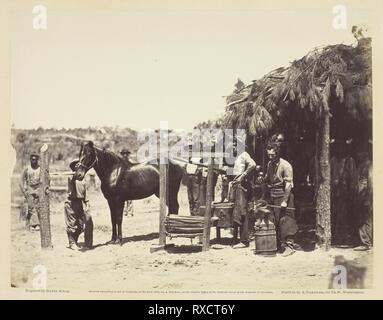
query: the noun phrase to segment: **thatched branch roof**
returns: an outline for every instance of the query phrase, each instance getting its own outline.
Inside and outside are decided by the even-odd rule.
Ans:
[[[295,61],[287,68],[281,68],[274,70],[260,79],[228,96],[224,119],[225,126],[233,128],[245,128],[249,134],[255,136],[267,136],[281,117],[285,114],[294,110],[307,110],[320,118],[324,112],[331,111],[329,104],[329,98],[335,96],[339,103],[345,105],[350,115],[358,121],[371,120],[372,101],[371,82],[371,38],[363,38],[356,47],[341,44],[328,46],[323,48],[316,48],[301,59]]]

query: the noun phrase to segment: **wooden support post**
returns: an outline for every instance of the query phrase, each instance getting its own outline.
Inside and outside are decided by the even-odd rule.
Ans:
[[[50,212],[49,189],[50,184],[49,167],[49,160],[48,145],[44,144],[40,150],[40,178],[41,186],[39,192],[39,214],[40,224],[41,246],[43,248],[52,248],[51,236],[50,217]]]
[[[220,240],[221,238],[221,228],[220,227],[216,227],[216,239]]]
[[[204,221],[203,237],[202,242],[202,251],[208,251],[209,249],[210,243],[210,239],[211,217],[211,207],[213,199],[212,200],[213,192],[213,174],[214,162],[214,158],[211,158],[208,168],[207,183],[206,207]]]
[[[317,156],[319,175],[317,171],[317,182],[318,184],[317,188],[316,207],[317,214],[316,219],[316,232],[318,240],[318,244],[328,250],[331,245],[331,184],[330,161],[329,143],[330,137],[330,122],[329,113],[326,111],[321,120],[321,124],[319,129],[317,132],[316,146],[317,150]]]
[[[168,164],[161,164],[160,167],[160,215],[159,228],[160,232],[159,239],[159,244],[161,245],[165,245],[166,243],[166,236],[165,221],[167,214],[167,209],[168,177]]]
[[[159,188],[160,196],[160,202],[159,225],[159,245],[152,245],[150,249],[151,253],[161,250],[165,249],[166,243],[166,234],[165,221],[167,214],[167,207],[168,185],[168,164],[164,163],[160,163],[160,184]]]

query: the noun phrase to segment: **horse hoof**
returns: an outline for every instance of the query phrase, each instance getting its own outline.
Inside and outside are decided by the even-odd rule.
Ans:
[[[116,239],[114,242],[114,244],[122,246],[122,240],[120,239]]]
[[[117,240],[113,239],[109,240],[111,241],[106,242],[106,245],[115,244]]]

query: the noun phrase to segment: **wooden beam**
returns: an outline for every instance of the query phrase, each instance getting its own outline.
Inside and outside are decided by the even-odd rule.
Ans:
[[[203,234],[202,245],[202,251],[208,251],[209,249],[210,243],[210,239],[211,217],[211,207],[213,199],[212,200],[214,186],[213,185],[213,176],[214,162],[214,158],[212,158],[209,164],[208,170],[207,181],[207,185],[206,206],[204,224]]]
[[[54,172],[50,173],[50,176],[71,176],[75,173],[72,171],[64,171],[62,172]]]
[[[49,160],[48,145],[44,144],[40,150],[40,180],[41,184],[39,192],[39,209],[40,227],[41,243],[41,247],[45,249],[52,248],[51,236],[50,217],[50,212],[49,189],[50,184],[49,167]]]

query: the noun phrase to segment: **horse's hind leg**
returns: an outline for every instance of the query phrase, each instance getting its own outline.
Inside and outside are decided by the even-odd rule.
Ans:
[[[108,199],[108,203],[110,210],[111,219],[112,227],[112,239],[107,243],[113,243],[116,241],[117,237],[117,228],[115,214],[116,216],[115,209],[115,205],[113,201],[114,200]]]
[[[115,206],[116,219],[117,231],[117,239],[115,240],[115,244],[119,244],[122,245],[122,225],[123,215],[124,201],[118,201]]]
[[[180,186],[181,180],[182,179],[175,181],[173,179],[169,185],[169,196],[168,194],[169,202],[168,206],[169,208],[169,213],[172,214],[178,214],[179,212],[178,194]]]

